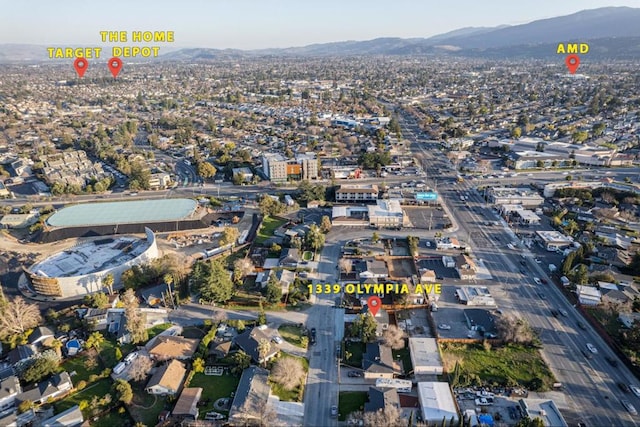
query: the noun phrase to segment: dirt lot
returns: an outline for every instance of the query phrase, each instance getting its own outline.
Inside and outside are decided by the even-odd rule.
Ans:
[[[390,277],[394,278],[405,277],[410,277],[413,275],[417,274],[414,267],[414,262],[412,258],[400,258],[389,260],[388,264],[389,272]]]

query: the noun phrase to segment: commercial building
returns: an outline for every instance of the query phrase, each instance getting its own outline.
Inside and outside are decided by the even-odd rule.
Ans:
[[[422,419],[428,423],[441,423],[443,419],[449,420],[453,418],[454,423],[458,422],[459,418],[455,401],[448,383],[446,382],[418,382],[418,395],[421,409]]]
[[[475,263],[468,255],[462,254],[454,257],[455,263],[455,268],[458,274],[462,280],[474,280],[476,277],[477,268]]]
[[[370,185],[341,185],[339,189],[335,193],[336,202],[357,203],[365,203],[377,201],[378,199],[379,190],[377,185],[374,184]]]
[[[535,207],[539,206],[544,202],[544,198],[542,197],[536,192],[527,187],[519,187],[515,188],[511,187],[487,187],[485,194],[487,197],[489,202],[495,205],[521,205],[525,207]]]
[[[456,297],[460,303],[471,306],[494,306],[497,304],[491,295],[488,288],[486,287],[464,286],[456,289]]]
[[[399,228],[403,226],[405,221],[405,215],[399,200],[395,199],[390,199],[388,200],[377,200],[376,205],[368,206],[369,222],[370,226],[377,227]]]
[[[265,153],[262,157],[262,171],[271,182],[285,182],[291,180],[313,180],[318,178],[318,166],[317,159],[307,156],[300,156],[295,160],[288,160],[281,155],[276,153]]]
[[[443,375],[443,364],[436,340],[435,338],[425,338],[409,337],[409,347],[411,359],[415,375]]]
[[[601,181],[569,181],[554,183],[552,183],[545,185],[543,192],[544,197],[553,197],[556,191],[559,189],[569,188],[574,189],[587,189],[608,188],[620,191],[631,192],[636,194],[640,194],[640,185],[632,183],[609,182],[606,180]]]
[[[507,217],[510,221],[515,222],[522,224],[533,225],[537,225],[540,223],[541,219],[537,214],[530,210],[525,209],[520,205],[514,205],[511,204],[507,205],[503,205],[498,208],[502,216]]]
[[[114,276],[114,288],[120,287],[120,279],[123,272],[135,265],[146,263],[159,256],[155,235],[150,229],[146,228],[146,240],[130,236],[125,236],[117,238],[105,238],[87,242],[57,253],[23,271],[30,286],[37,294],[59,297],[80,297],[97,292],[104,291],[103,278],[109,274]]]
[[[556,251],[564,249],[572,245],[574,241],[572,238],[554,230],[555,231],[536,231],[537,239],[547,251]]]

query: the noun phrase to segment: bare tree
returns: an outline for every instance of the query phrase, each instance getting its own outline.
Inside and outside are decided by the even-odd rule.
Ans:
[[[271,374],[271,379],[281,385],[285,390],[292,390],[299,385],[300,385],[305,374],[303,366],[299,359],[290,357],[280,357],[274,365]]]
[[[383,332],[383,344],[393,349],[397,350],[401,349],[405,347],[405,335],[403,331],[395,325],[390,325],[387,330]]]
[[[269,340],[263,338],[259,341],[258,346],[258,351],[260,360],[263,361],[267,356],[271,350],[271,344]]]
[[[365,412],[363,418],[364,426],[369,427],[395,427],[401,425],[400,420],[400,413],[398,409],[394,406],[387,405],[383,410],[381,409],[375,412]]]
[[[527,321],[523,318],[519,318],[512,314],[503,314],[496,319],[495,323],[498,334],[505,342],[525,343],[529,343],[533,341],[534,337],[534,333]]]
[[[213,314],[212,319],[213,324],[218,324],[227,320],[227,317],[226,312],[219,310]]]
[[[349,274],[352,270],[353,266],[352,260],[347,258],[341,258],[338,263],[341,270],[345,272],[345,274]]]
[[[36,327],[43,321],[38,306],[34,304],[29,304],[21,297],[17,297],[11,301],[7,302],[5,306],[0,311],[0,337],[5,337],[11,335],[22,333],[29,329]]]
[[[129,374],[131,379],[135,381],[142,381],[147,378],[153,365],[153,361],[149,357],[145,356],[139,356],[133,360],[129,369]]]
[[[234,262],[234,280],[239,284],[246,276],[250,275],[255,271],[255,267],[251,259],[247,258],[240,258]]]

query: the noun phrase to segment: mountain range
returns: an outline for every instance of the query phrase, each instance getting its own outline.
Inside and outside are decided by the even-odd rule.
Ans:
[[[490,27],[466,27],[427,38],[413,38],[409,39],[388,37],[364,41],[349,41],[315,44],[299,47],[251,50],[196,48],[181,49],[163,54],[157,59],[171,61],[210,61],[218,59],[272,55],[281,56],[348,56],[371,55],[449,55],[498,58],[539,58],[555,56],[557,43],[578,42],[588,42],[590,46],[589,55],[596,58],[631,59],[640,58],[640,8],[620,7],[607,7],[582,11],[568,15],[534,21],[521,25]],[[21,62],[46,58],[46,51],[44,47],[29,45],[0,45],[0,62]]]

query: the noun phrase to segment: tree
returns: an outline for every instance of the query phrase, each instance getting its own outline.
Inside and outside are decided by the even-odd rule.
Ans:
[[[498,334],[505,342],[524,343],[532,343],[534,339],[534,333],[526,320],[522,318],[518,318],[512,314],[502,314],[495,320],[495,324]]]
[[[205,361],[201,358],[196,358],[193,362],[192,368],[195,373],[203,373],[205,370]]]
[[[142,381],[146,379],[148,375],[154,364],[154,363],[150,357],[138,355],[131,363],[129,370],[129,375],[132,380],[137,381]]]
[[[339,267],[345,274],[349,274],[352,270],[353,266],[353,263],[351,259],[347,258],[341,258],[338,263]]]
[[[109,304],[109,299],[106,294],[102,292],[91,294],[85,296],[84,301],[85,304],[95,308],[106,308]]]
[[[223,245],[235,244],[238,239],[240,234],[237,228],[233,227],[224,227],[223,232],[222,238],[220,240],[220,244]]]
[[[581,285],[585,285],[588,281],[588,267],[584,264],[579,264],[574,271],[573,276],[573,280],[576,284]]]
[[[56,372],[58,368],[59,363],[54,359],[46,357],[37,357],[27,369],[22,373],[21,378],[24,381],[29,383],[34,382],[38,382]]]
[[[131,289],[127,289],[123,295],[122,300],[125,310],[125,314],[126,322],[125,326],[131,337],[131,341],[135,344],[148,341],[148,333],[146,327],[146,320],[145,315],[138,310],[139,304],[135,292]]]
[[[247,276],[253,274],[255,270],[255,267],[251,259],[247,258],[239,258],[234,263],[234,270],[233,274],[234,280],[236,284],[241,284],[243,279]]]
[[[349,418],[350,423],[354,425],[362,425],[366,427],[388,427],[390,426],[395,427],[401,425],[400,412],[395,406],[390,405],[386,405],[384,409],[380,409],[374,412],[372,411],[366,412],[358,411],[352,412]]]
[[[316,252],[324,246],[325,240],[325,236],[320,229],[316,224],[312,224],[306,236],[306,242],[308,246]]]
[[[36,304],[29,304],[21,297],[19,296],[8,302],[0,309],[0,337],[6,337],[11,335],[24,333],[27,330],[38,326],[42,321],[39,308]]]
[[[232,355],[232,359],[235,365],[232,370],[236,374],[242,373],[242,371],[250,366],[251,362],[251,358],[248,354],[241,350]]]
[[[324,215],[326,216],[322,216],[320,228],[322,232],[326,234],[327,233],[331,230],[332,224],[329,216]]]
[[[35,406],[36,406],[34,402],[30,400],[25,400],[20,403],[18,407],[18,413],[23,413],[31,409],[35,408]]]
[[[265,293],[265,296],[268,302],[273,303],[280,302],[282,295],[282,287],[275,274],[270,274],[268,282]]]
[[[299,359],[292,357],[280,357],[273,366],[270,377],[275,382],[281,385],[286,390],[292,390],[301,384],[305,374],[303,366]]]
[[[194,274],[193,281],[196,289],[200,291],[201,297],[206,301],[221,303],[228,301],[233,296],[234,285],[229,273],[226,269],[223,263],[219,260],[211,260],[208,262],[203,263],[202,273],[198,274]]]
[[[85,346],[90,349],[90,348],[94,348],[98,352],[100,347],[105,341],[105,339],[103,335],[98,331],[94,331],[96,332],[91,333],[87,339],[85,343]]]
[[[414,236],[407,236],[406,240],[407,240],[408,249],[411,256],[417,256],[418,252],[419,238]]]
[[[512,138],[517,139],[518,139],[521,137],[522,133],[522,129],[519,127],[515,127],[511,130],[511,134]]]
[[[350,332],[352,336],[360,338],[364,343],[373,342],[376,336],[377,323],[373,317],[367,313],[357,315],[351,326]]]
[[[258,354],[259,358],[262,362],[263,366],[265,362],[265,359],[269,354],[271,350],[271,344],[269,340],[265,338],[262,338],[258,343]]]
[[[374,231],[372,235],[371,241],[375,244],[379,242],[380,241],[380,237],[378,233]]]
[[[399,350],[405,347],[404,331],[394,325],[390,325],[387,330],[383,332],[383,344],[395,350]]]
[[[202,161],[197,163],[197,171],[199,176],[205,179],[213,177],[217,172],[216,168],[210,163],[205,161]]]
[[[113,295],[113,293],[114,277],[112,273],[110,273],[103,277],[102,282],[103,286],[108,290],[109,295]]]
[[[126,381],[122,379],[117,379],[114,384],[114,389],[118,395],[118,399],[125,404],[130,404],[133,399],[133,393],[131,385]]]

